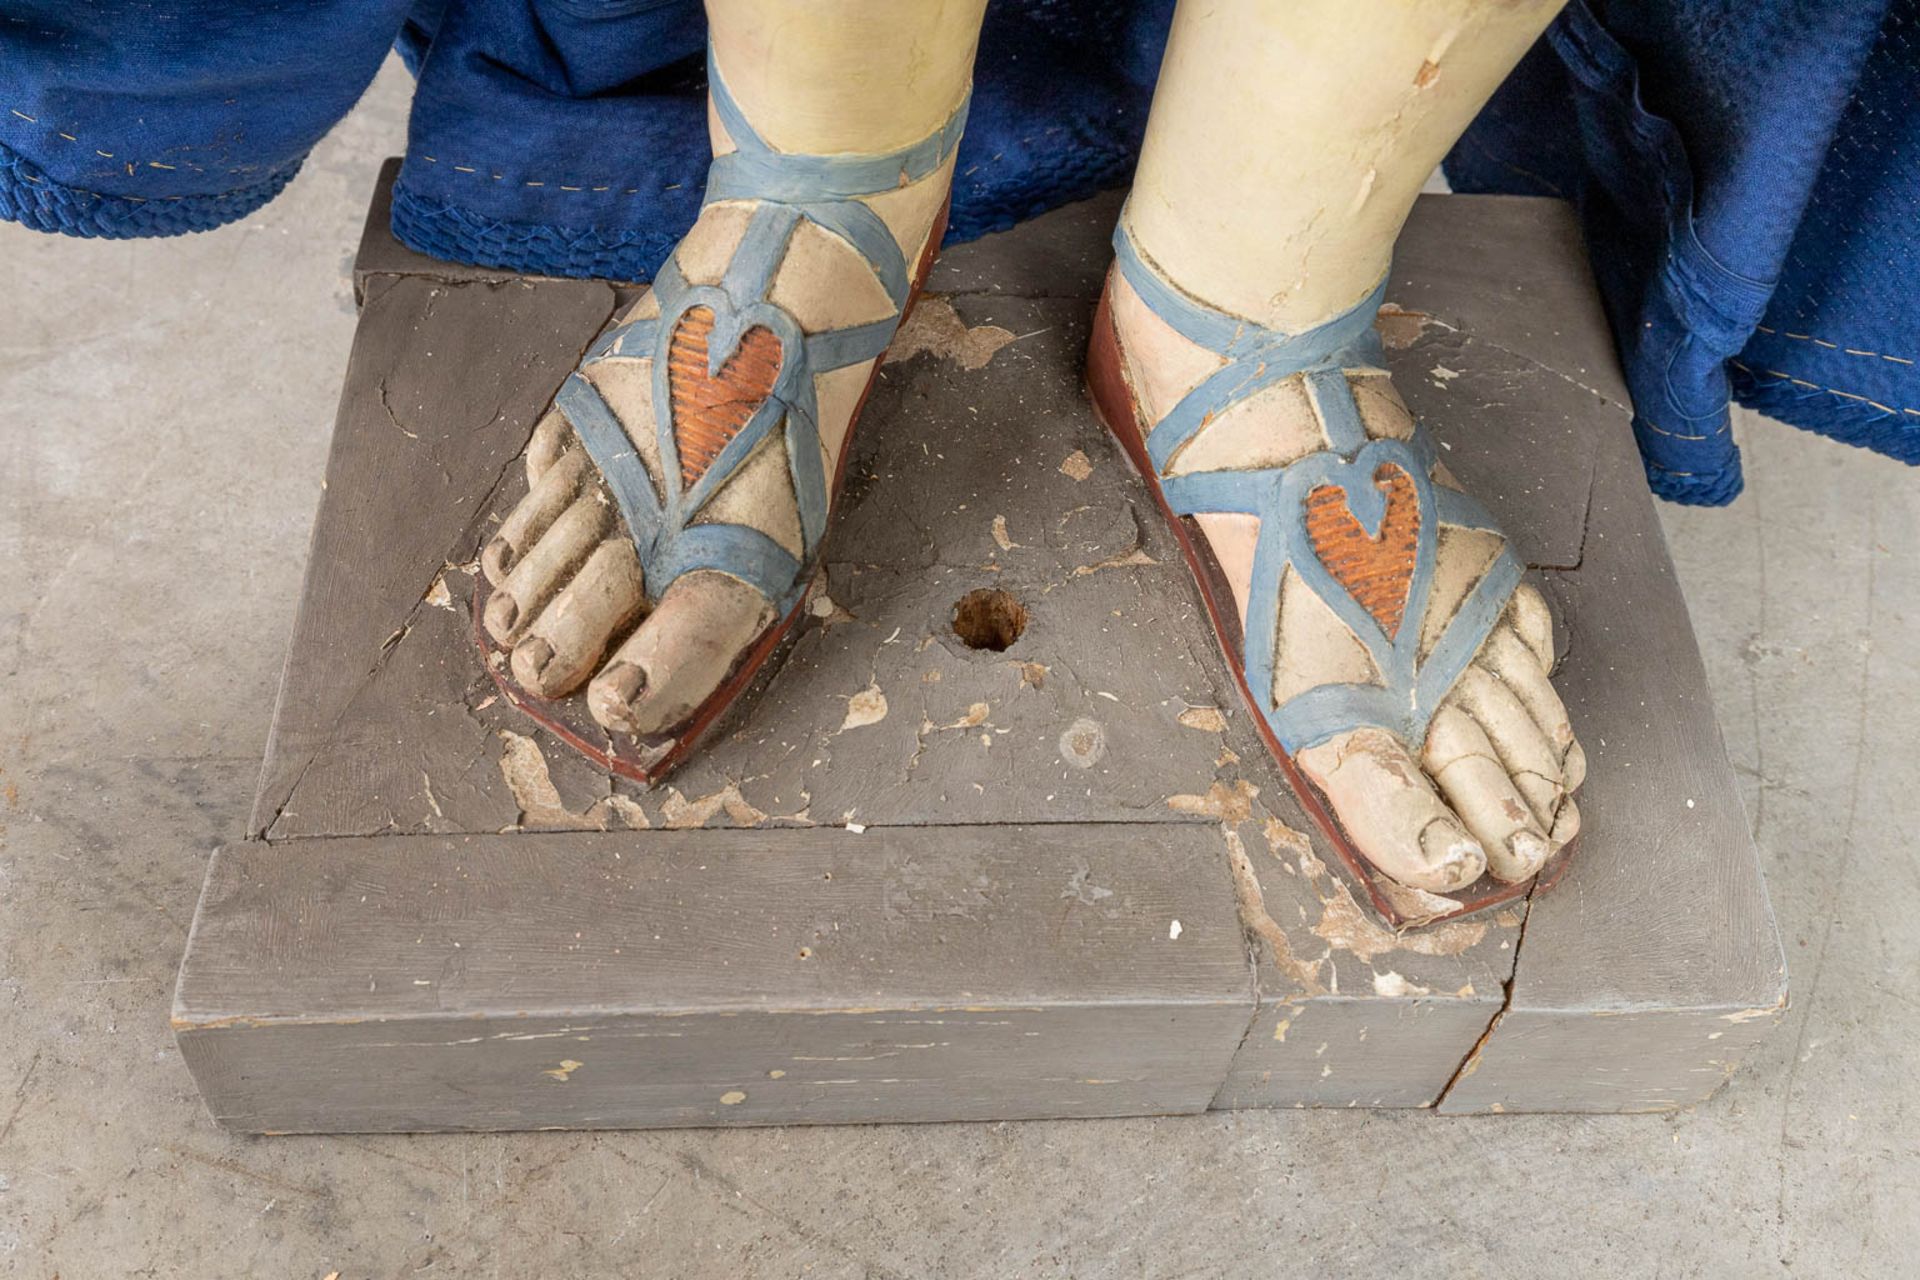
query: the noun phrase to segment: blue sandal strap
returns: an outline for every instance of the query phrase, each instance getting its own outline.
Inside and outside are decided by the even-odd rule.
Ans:
[[[662,522],[661,506],[651,480],[621,422],[592,383],[577,372],[569,375],[556,397],[556,404],[570,422],[588,455],[599,468],[645,562]]]
[[[801,562],[771,537],[749,526],[725,523],[687,525],[669,538],[656,554],[655,565],[669,582],[690,571],[707,570],[723,573],[756,588],[782,613],[791,608],[805,584],[800,581]]]
[[[671,255],[657,272],[651,290],[659,312],[615,325],[592,346],[582,364],[619,359],[650,359],[659,479],[650,475],[618,418],[587,379],[573,375],[556,400],[608,484],[640,554],[650,593],[657,597],[676,577],[696,569],[723,572],[753,585],[785,610],[806,586],[800,579],[826,531],[830,488],[821,453],[814,375],[874,360],[885,353],[913,286],[905,256],[882,218],[857,198],[878,195],[933,174],[950,158],[964,128],[968,99],[931,135],[891,155],[796,155],[777,152],[751,127],[709,56],[711,101],[736,150],[714,159],[705,201],[750,200],[757,204],[718,284],[692,285]],[[772,389],[689,487],[682,479],[666,357],[683,316],[699,306],[713,315],[706,340],[709,377],[719,378],[750,330],[767,329],[778,337],[782,358]],[[808,334],[767,294],[800,224],[810,223],[841,239],[868,262],[893,305],[891,318]],[[747,526],[695,521],[699,511],[776,429],[781,431],[801,528],[802,555],[796,556],[764,533]]]
[[[706,201],[740,198],[772,199],[793,203],[846,200],[878,194],[933,174],[954,151],[963,133],[970,105],[970,92],[937,131],[902,150],[879,156],[851,154],[799,155],[778,152],[754,130],[728,89],[710,49],[708,61],[709,91],[714,110],[737,150],[714,158],[709,170]]]
[[[660,517],[661,505],[643,465],[606,468],[607,482],[630,529],[647,531],[645,545],[637,544],[651,584],[657,572],[664,584],[693,569],[715,569],[753,585],[775,602],[786,604],[800,570],[800,562],[768,535],[748,526],[718,523],[692,524],[676,529]],[[577,373],[568,377],[556,399],[573,424],[590,456],[596,458],[638,457],[622,426],[593,384]]]
[[[1423,742],[1433,712],[1475,656],[1520,582],[1523,567],[1506,544],[1462,600],[1429,654],[1418,650],[1433,577],[1439,524],[1498,532],[1485,508],[1463,493],[1432,482],[1437,455],[1430,434],[1417,422],[1410,439],[1368,438],[1348,378],[1349,370],[1381,367],[1381,349],[1373,321],[1384,294],[1385,280],[1353,307],[1312,330],[1289,335],[1207,306],[1177,288],[1134,246],[1123,214],[1114,236],[1117,268],[1144,305],[1183,337],[1223,357],[1223,365],[1180,399],[1149,431],[1145,442],[1165,501],[1176,515],[1241,514],[1260,518],[1244,626],[1243,669],[1258,708],[1282,747],[1293,753],[1363,725],[1384,728],[1417,747]],[[1419,509],[1415,560],[1400,618],[1390,633],[1333,575],[1313,547],[1306,524],[1307,496],[1328,485],[1342,489],[1348,511],[1369,536],[1379,537],[1389,501],[1376,479],[1384,467],[1406,474]],[[1220,414],[1270,386],[1297,374],[1328,439],[1328,447],[1281,467],[1164,474],[1181,449]],[[1275,706],[1272,695],[1281,583],[1288,570],[1300,577],[1367,649],[1380,683],[1320,685]]]

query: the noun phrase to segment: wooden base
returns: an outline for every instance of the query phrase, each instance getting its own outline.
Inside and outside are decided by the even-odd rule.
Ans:
[[[884,368],[851,461],[820,590],[747,716],[728,716],[663,787],[649,791],[595,769],[498,695],[467,630],[474,565],[534,421],[618,301],[605,283],[516,279],[417,258],[390,240],[377,202],[358,266],[364,306],[251,835],[216,854],[183,966],[174,1016],[182,1049],[216,1117],[246,1131],[463,1129],[971,1119],[1196,1111],[1212,1106],[1436,1106],[1444,1111],[1655,1110],[1704,1098],[1774,1019],[1785,1000],[1781,954],[1680,597],[1628,431],[1625,397],[1569,213],[1555,202],[1447,197],[1424,199],[1402,244],[1388,337],[1400,390],[1441,439],[1449,467],[1499,516],[1556,607],[1565,661],[1557,679],[1590,757],[1582,851],[1556,892],[1423,930],[1393,933],[1364,908],[1271,761],[1220,657],[1174,537],[1080,395],[1080,371],[1117,200],[1091,201],[947,255],[930,282],[914,356]],[[969,647],[951,627],[955,601],[982,586],[1003,589],[1025,609],[1026,628],[1004,651]]]

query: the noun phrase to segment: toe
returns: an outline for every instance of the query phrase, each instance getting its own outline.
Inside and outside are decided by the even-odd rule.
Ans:
[[[497,586],[503,582],[530,548],[546,533],[574,501],[587,474],[587,463],[583,451],[573,449],[554,461],[532,485],[529,492],[512,511],[482,552],[482,567],[489,581]]]
[[[1322,791],[1359,852],[1384,874],[1409,887],[1440,893],[1452,892],[1471,884],[1487,867],[1487,855],[1481,845],[1442,800],[1425,774],[1398,738],[1380,729],[1355,730],[1298,753],[1297,761]]]
[[[1573,799],[1569,797],[1563,801],[1550,833],[1550,843],[1552,852],[1556,853],[1578,835],[1581,825],[1581,814]]]
[[[525,455],[527,480],[530,486],[535,485],[573,443],[573,432],[570,424],[557,408],[550,408],[537,425],[529,442]]]
[[[515,648],[511,658],[513,675],[521,686],[543,697],[561,697],[582,684],[598,665],[613,638],[638,616],[644,605],[644,575],[632,543],[618,536],[602,541],[571,580],[544,609]]]
[[[1425,769],[1466,827],[1485,849],[1489,871],[1495,878],[1509,883],[1532,877],[1549,856],[1549,839],[1523,796],[1519,792],[1479,723],[1455,705],[1442,706],[1430,725],[1423,753]]]
[[[1584,781],[1587,773],[1587,759],[1583,748],[1577,740],[1570,744],[1563,761],[1563,784],[1569,793],[1579,790]]]
[[[484,621],[490,636],[503,645],[516,644],[547,605],[599,543],[610,522],[608,510],[597,493],[591,491],[574,499],[496,587],[486,607]]]
[[[1534,654],[1542,670],[1551,672],[1554,663],[1553,629],[1551,615],[1544,598],[1536,587],[1523,582],[1515,591],[1507,609],[1507,616],[1519,636]]]
[[[1478,662],[1469,666],[1456,683],[1446,702],[1464,710],[1480,725],[1516,787],[1527,800],[1535,818],[1542,824],[1551,823],[1565,794],[1562,782],[1561,757],[1512,690]]]
[[[588,686],[588,706],[597,721],[609,730],[643,736],[667,733],[685,723],[732,672],[742,654],[761,636],[774,617],[765,596],[738,580],[716,572],[695,571],[672,582],[653,611]]]
[[[1548,739],[1557,754],[1563,757],[1575,739],[1567,710],[1534,652],[1511,627],[1501,625],[1490,633],[1480,655],[1480,661],[1510,689]]]

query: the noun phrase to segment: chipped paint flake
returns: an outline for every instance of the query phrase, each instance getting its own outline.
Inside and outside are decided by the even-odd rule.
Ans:
[[[1177,718],[1178,722],[1185,727],[1203,732],[1222,733],[1228,728],[1225,716],[1219,708],[1210,707],[1190,707],[1180,713]]]
[[[1384,347],[1389,350],[1403,350],[1414,345],[1424,333],[1432,318],[1424,312],[1405,309],[1391,302],[1380,307],[1374,324],[1380,334]]]
[[[581,1061],[565,1059],[555,1068],[544,1070],[542,1074],[552,1079],[563,1083],[569,1081],[571,1074],[585,1065]]]
[[[1292,827],[1275,816],[1269,814],[1262,825],[1262,832],[1271,853],[1276,857],[1284,859],[1288,853],[1298,858],[1311,858],[1311,838],[1305,833]]]
[[[993,539],[1002,551],[1009,551],[1022,545],[1012,540],[1008,530],[1007,520],[1004,515],[996,514],[993,518],[991,528]]]
[[[889,710],[888,701],[879,686],[874,682],[848,699],[848,707],[839,732],[844,732],[878,723],[886,718]]]
[[[889,363],[903,361],[924,353],[955,362],[964,370],[973,371],[984,368],[1000,350],[1017,339],[1010,330],[994,325],[968,326],[958,314],[949,299],[940,295],[924,294],[900,326],[884,358]]]
[[[1076,566],[1071,573],[1072,577],[1083,577],[1103,570],[1131,566],[1153,566],[1159,563],[1141,547],[1137,545],[1125,552],[1094,563]]]
[[[1099,721],[1086,717],[1081,717],[1070,724],[1062,733],[1057,744],[1058,752],[1064,761],[1075,768],[1090,769],[1104,758],[1106,751],[1104,727]]]
[[[826,590],[823,581],[817,581],[808,598],[807,609],[811,616],[822,621],[825,626],[829,627],[856,620],[856,616],[833,600]]]
[[[1058,469],[1063,474],[1077,482],[1082,482],[1090,476],[1093,469],[1092,463],[1084,451],[1076,449],[1063,460]]]
[[[1243,779],[1234,782],[1231,788],[1219,781],[1214,782],[1204,795],[1180,794],[1167,797],[1166,804],[1168,808],[1179,813],[1210,818],[1224,823],[1236,824],[1250,819],[1252,804],[1259,794],[1259,789]]]
[[[651,823],[643,807],[634,799],[626,795],[614,794],[596,803],[589,811],[590,815],[601,814],[603,830],[611,824],[603,819],[609,818],[616,819],[628,830],[646,830],[651,828]]]
[[[1251,932],[1266,943],[1273,963],[1299,987],[1303,995],[1322,995],[1326,989],[1320,980],[1320,968],[1325,959],[1309,961],[1297,956],[1288,935],[1266,910],[1262,890],[1238,833],[1232,826],[1222,826],[1222,832],[1226,845],[1242,923]]]
[[[732,825],[739,827],[754,827],[766,824],[769,815],[744,800],[737,782],[730,781],[724,789],[690,801],[676,789],[669,787],[667,798],[662,806],[663,826],[670,830],[692,829],[706,826],[716,816],[724,812]]]
[[[1323,914],[1311,931],[1335,949],[1346,951],[1365,964],[1377,956],[1399,951],[1436,956],[1458,955],[1483,940],[1489,927],[1484,921],[1450,921],[1426,930],[1402,934],[1393,932],[1360,908],[1346,884],[1333,880],[1323,901]]]
[[[1431,995],[1431,988],[1412,983],[1396,971],[1390,970],[1384,973],[1373,972],[1373,989],[1376,995],[1385,998],[1400,998]]]
[[[1458,910],[1460,903],[1447,897],[1400,884],[1382,876],[1377,882],[1378,889],[1402,920],[1409,925],[1417,926]]]
[[[1738,1011],[1720,1016],[1723,1021],[1738,1024],[1758,1019],[1772,1017],[1782,1012],[1780,1006],[1764,1008],[1752,1008]]]
[[[505,782],[521,812],[517,827],[529,830],[557,827],[571,829],[581,826],[583,818],[566,808],[551,778],[548,764],[537,742],[529,736],[504,729],[497,731],[504,748],[499,764]]]
[[[500,760],[501,773],[521,813],[519,820],[511,830],[608,830],[618,827],[630,830],[648,830],[652,825],[641,803],[626,795],[614,794],[599,799],[582,813],[567,809],[553,783],[547,761],[536,739],[504,729],[497,732],[505,747]],[[429,803],[437,815],[441,810],[423,773]]]

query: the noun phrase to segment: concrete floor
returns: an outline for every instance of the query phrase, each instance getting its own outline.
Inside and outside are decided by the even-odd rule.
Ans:
[[[1795,997],[1786,1024],[1710,1104],[1664,1117],[1444,1119],[1421,1113],[1225,1113],[1183,1119],[815,1130],[245,1140],[222,1133],[203,1111],[166,1025],[171,985],[209,850],[243,833],[354,318],[347,269],[378,159],[402,146],[406,81],[391,68],[280,201],[243,225],[178,241],[88,244],[0,228],[0,1276],[34,1277],[744,1276],[970,1276],[1579,1275],[1908,1275],[1920,1183],[1913,1064],[1920,1059],[1920,867],[1907,834],[1920,779],[1908,721],[1920,692],[1920,484],[1906,467],[1760,420],[1743,421],[1750,490],[1731,510],[1664,512],[1788,947]]]

